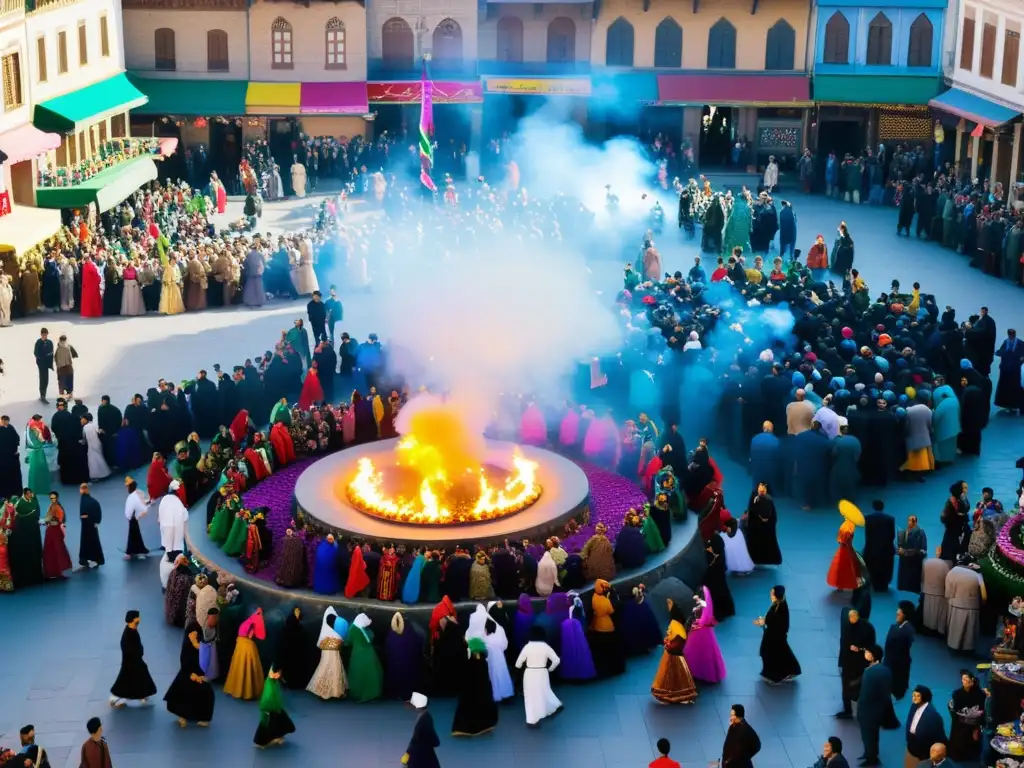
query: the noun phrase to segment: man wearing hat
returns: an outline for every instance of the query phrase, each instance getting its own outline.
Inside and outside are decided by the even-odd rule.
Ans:
[[[440,764],[434,750],[441,744],[436,731],[431,713],[427,710],[428,700],[426,696],[420,693],[414,692],[410,700],[411,705],[420,712],[414,727],[413,733],[406,750],[401,759],[401,763],[408,768],[440,768]]]

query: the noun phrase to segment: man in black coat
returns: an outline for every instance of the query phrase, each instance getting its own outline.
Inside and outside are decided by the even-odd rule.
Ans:
[[[49,402],[46,397],[49,379],[49,372],[53,369],[54,361],[54,344],[48,337],[48,331],[45,327],[40,330],[40,337],[34,344],[34,355],[38,373],[40,399],[45,405]]]
[[[88,470],[86,450],[83,440],[81,421],[68,411],[66,400],[59,398],[56,403],[57,410],[51,419],[50,427],[53,437],[57,440],[58,460],[61,482],[69,485],[88,481]]]
[[[13,498],[19,496],[23,488],[22,477],[22,471],[19,452],[20,440],[19,432],[11,425],[9,416],[4,415],[0,417],[0,499]]]
[[[822,754],[815,764],[814,768],[849,768],[848,762],[842,753],[843,746],[841,741],[838,737],[832,736],[827,739],[823,747]]]
[[[907,753],[917,760],[924,761],[929,759],[932,746],[937,744],[946,745],[947,739],[942,716],[932,702],[932,693],[929,688],[920,685],[915,687],[912,696],[912,704],[908,714],[905,733]],[[952,762],[946,762],[952,768]]]
[[[891,691],[892,687],[892,679],[890,670],[882,664],[884,653],[881,647],[876,645],[863,652],[868,666],[861,679],[860,692],[857,703],[857,717],[864,746],[864,755],[861,759],[861,766],[877,766],[881,764],[879,757],[879,739],[880,731],[887,719],[886,715],[892,707]]]
[[[201,439],[210,439],[217,434],[221,421],[221,403],[216,384],[209,380],[206,370],[200,370],[195,380],[187,384],[184,389],[185,393],[189,396],[195,429]]]
[[[873,512],[868,514],[865,519],[865,545],[862,553],[870,578],[871,585],[875,591],[886,592],[893,577],[895,551],[894,542],[896,533],[894,517],[884,512],[884,502],[875,499],[872,503]]]
[[[111,466],[117,466],[116,453],[117,435],[122,425],[123,417],[121,410],[112,404],[108,395],[103,395],[101,399],[101,403],[97,411],[97,424],[105,461]]]
[[[896,612],[896,623],[889,628],[885,641],[885,665],[891,669],[893,684],[893,695],[898,700],[902,699],[909,685],[910,673],[912,661],[911,650],[915,637],[914,619],[916,612],[914,602],[905,600],[900,602]]]
[[[841,629],[838,664],[841,670],[842,700],[843,709],[834,715],[840,719],[852,719],[852,702],[856,697],[863,673],[868,666],[865,657],[865,651],[876,644],[876,633],[869,621],[861,618],[858,610],[852,606],[847,613],[847,618]]]
[[[745,719],[745,708],[740,704],[733,704],[730,710],[729,725],[722,750],[721,768],[753,768],[753,759],[761,748],[761,743],[757,734]]]

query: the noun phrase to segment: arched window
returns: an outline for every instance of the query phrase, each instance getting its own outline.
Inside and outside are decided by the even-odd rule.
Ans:
[[[176,59],[175,30],[168,28],[157,28],[154,34],[155,60],[155,70],[174,71],[176,68]]]
[[[850,25],[847,19],[841,11],[835,11],[826,24],[823,58],[823,63],[832,64],[849,64],[849,56]]]
[[[382,26],[382,58],[386,67],[392,70],[407,70],[412,69],[414,60],[414,35],[411,27],[403,18],[393,17],[384,22]]]
[[[623,17],[619,17],[608,27],[606,35],[606,66],[632,67],[634,59],[634,27]]]
[[[228,37],[226,31],[217,29],[208,31],[207,38],[208,71],[229,71],[229,60]]]
[[[931,67],[932,63],[933,33],[933,25],[925,14],[921,13],[912,24],[910,29],[908,59],[907,66],[912,67]]]
[[[784,71],[793,70],[795,65],[795,31],[784,19],[780,19],[768,30],[766,42],[765,69],[771,71]]]
[[[576,26],[573,20],[566,17],[557,17],[550,22],[547,31],[547,63],[571,63],[575,61]]]
[[[522,63],[523,59],[523,38],[524,32],[522,20],[516,16],[502,16],[499,20],[497,26],[497,61]]]
[[[871,65],[890,65],[892,52],[892,25],[884,13],[880,12],[872,19],[869,25],[866,64]]]
[[[345,40],[346,33],[344,25],[338,17],[331,17],[325,25],[325,69],[345,69],[347,65]]]
[[[293,69],[293,26],[282,17],[277,17],[273,22],[271,27],[272,37],[272,69]]]
[[[712,26],[709,32],[709,37],[707,59],[707,69],[735,69],[736,51],[736,30],[730,22],[723,18]]]
[[[683,31],[679,24],[671,17],[665,17],[656,28],[655,40],[654,67],[680,68],[682,61],[682,45]]]
[[[433,32],[432,58],[441,66],[461,65],[463,58],[463,43],[461,26],[454,20],[446,17],[435,28]]]

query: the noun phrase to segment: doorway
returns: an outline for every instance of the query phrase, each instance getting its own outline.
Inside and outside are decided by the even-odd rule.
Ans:
[[[702,110],[701,125],[699,143],[699,156],[702,167],[731,165],[731,150],[736,138],[736,127],[735,122],[738,110],[731,107],[720,107],[713,105],[705,105]]]
[[[230,194],[238,194],[241,188],[238,168],[240,163],[242,150],[242,127],[234,120],[223,121],[218,119],[212,119],[209,124],[210,130],[210,164],[216,172]]]
[[[848,153],[859,156],[866,144],[863,123],[858,119],[846,120],[824,120],[819,123],[817,139],[817,154],[823,157],[833,151],[840,160]]]

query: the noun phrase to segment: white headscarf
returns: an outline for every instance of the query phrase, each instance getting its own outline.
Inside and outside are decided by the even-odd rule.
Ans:
[[[320,634],[317,643],[319,647],[325,640],[330,639],[341,641],[342,639],[341,635],[328,624],[328,619],[331,615],[337,617],[337,613],[333,607],[328,607],[324,612]]]
[[[579,610],[582,614],[584,610],[584,606],[582,600],[577,593],[571,591],[572,603],[569,612],[569,617],[573,618],[575,612]]]
[[[479,603],[470,618],[465,635],[467,641],[475,637],[482,639],[486,636],[485,626],[490,617],[485,606],[481,603]]]
[[[367,629],[371,626],[372,622],[370,618],[364,613],[360,613],[353,621],[353,626],[358,628],[368,640],[369,636],[367,633]]]

